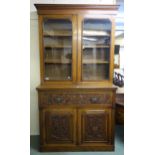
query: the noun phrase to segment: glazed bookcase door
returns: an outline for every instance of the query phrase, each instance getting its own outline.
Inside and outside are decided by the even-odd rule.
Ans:
[[[66,82],[70,82],[75,81],[76,75],[75,76],[76,71],[74,67],[76,63],[75,54],[75,41],[76,37],[75,33],[76,29],[75,16],[55,15],[57,16],[52,15],[54,16],[43,16],[41,21],[42,27],[42,46],[43,44],[42,51],[43,72],[42,75],[43,81],[48,82],[54,82],[58,81],[59,82],[63,81]]]
[[[113,24],[112,20],[108,17],[100,16],[92,16],[88,15],[90,16],[80,16],[79,19],[79,25],[81,29],[79,33],[79,37],[81,35],[80,43],[79,45],[79,49],[81,54],[79,57],[79,65],[81,68],[81,75],[79,75],[79,79],[80,81],[89,82],[102,82],[112,80],[111,73],[113,66],[113,58],[112,54],[113,50],[113,38],[112,34],[113,28]]]
[[[41,129],[42,141],[42,145],[59,146],[66,145],[70,146],[71,145],[75,145],[76,141],[76,110],[74,109],[65,108],[63,109],[59,109],[53,108],[55,109],[45,109],[40,113],[42,117],[41,118],[41,126],[44,127],[42,131]]]
[[[78,110],[78,117],[79,123],[78,121],[79,131],[79,145],[88,146],[93,146],[98,145],[102,146],[113,143],[112,142],[112,136],[111,125],[112,113],[110,109],[103,109],[99,108],[93,109],[83,109],[85,108]]]

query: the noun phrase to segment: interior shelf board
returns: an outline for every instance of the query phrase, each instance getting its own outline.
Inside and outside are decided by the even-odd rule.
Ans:
[[[96,80],[102,81],[103,80],[107,80],[107,78],[98,76],[91,76],[87,77],[83,75],[83,80],[93,81]]]
[[[63,30],[59,30],[59,31],[45,32],[44,31],[43,36],[49,37],[52,36],[50,37],[57,36],[72,36],[72,31]]]
[[[49,59],[46,59],[44,62],[48,64],[71,64],[71,60],[67,60],[55,59],[51,59],[53,60]]]
[[[92,29],[94,30],[83,30],[83,36],[104,36],[109,37],[110,35],[111,34],[107,31],[99,30]]]
[[[69,37],[73,35],[69,34],[71,35],[67,34],[58,34],[60,35],[56,34],[53,35],[47,34],[42,35],[45,37]]]
[[[70,81],[72,79],[69,79],[66,77],[67,78],[63,77],[55,76],[54,78],[50,77],[45,77],[44,79],[48,81],[60,81],[58,80],[65,81]]]
[[[110,35],[106,35],[94,34],[83,34],[83,37],[90,37],[88,36],[92,37],[90,36],[95,37],[110,37]]]
[[[109,64],[109,61],[100,60],[96,60],[90,59],[88,60],[83,60],[83,64]]]
[[[110,46],[108,45],[83,45],[83,49],[86,48],[110,48]]]
[[[64,45],[66,46],[59,45],[55,45],[53,46],[47,46],[43,47],[46,49],[59,48],[72,48],[72,46],[68,46]]]

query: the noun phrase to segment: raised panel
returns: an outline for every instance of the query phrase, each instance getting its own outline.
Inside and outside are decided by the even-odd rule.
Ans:
[[[79,144],[83,145],[87,145],[92,146],[96,144],[99,145],[104,145],[110,143],[111,139],[111,110],[109,109],[80,109],[78,113],[79,121]]]
[[[44,126],[45,139],[44,139],[45,144],[50,145],[54,145],[71,144],[75,144],[76,138],[75,132],[76,128],[76,110],[74,109],[46,109],[44,112],[44,122],[43,126]]]

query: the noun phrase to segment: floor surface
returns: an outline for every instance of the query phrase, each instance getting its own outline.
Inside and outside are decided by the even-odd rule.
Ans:
[[[30,155],[95,155],[93,154],[98,155],[124,155],[124,130],[123,126],[119,125],[120,126],[116,126],[115,141],[115,151],[113,152],[39,152],[39,136],[31,136],[30,141]]]

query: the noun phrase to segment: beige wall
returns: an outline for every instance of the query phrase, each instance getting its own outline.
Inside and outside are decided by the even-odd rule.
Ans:
[[[35,3],[73,3],[73,1],[71,0],[31,0],[30,3],[30,7],[31,11],[30,16],[30,134],[33,135],[38,135],[39,133],[39,120],[38,115],[39,117],[38,108],[38,101],[36,88],[40,83],[40,72],[39,51],[38,26],[38,20],[35,8],[33,5]],[[82,1],[84,0],[79,0],[74,2],[74,3],[78,2],[79,3],[92,4],[114,4],[115,2],[115,0],[88,0]]]

